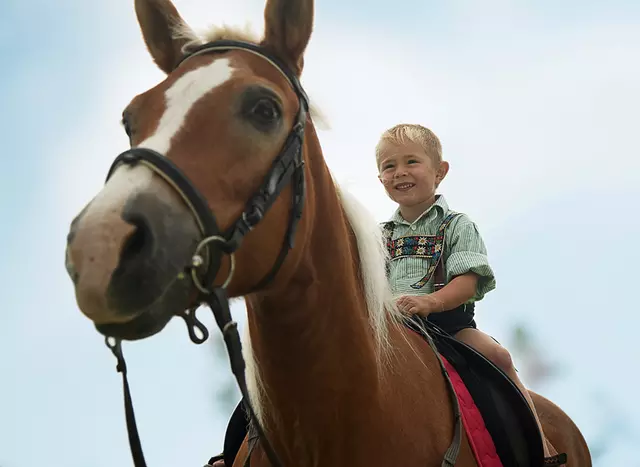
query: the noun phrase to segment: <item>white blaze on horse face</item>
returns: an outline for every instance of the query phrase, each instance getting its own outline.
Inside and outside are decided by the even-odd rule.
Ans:
[[[188,72],[179,78],[165,93],[166,101],[166,109],[154,134],[139,144],[139,146],[155,150],[161,154],[167,154],[171,146],[172,140],[183,126],[190,111],[194,104],[207,94],[230,79],[234,68],[230,66],[229,59],[223,58]]]
[[[165,93],[166,102],[165,109],[154,134],[141,142],[138,146],[152,149],[163,155],[168,154],[173,139],[183,127],[191,109],[200,99],[230,79],[233,71],[229,59],[221,58],[209,64],[190,71],[181,76]],[[146,190],[153,179],[153,172],[147,167],[141,164],[133,167],[122,165],[118,167],[101,191],[93,201],[85,217],[100,215],[107,210],[122,206],[132,194]]]

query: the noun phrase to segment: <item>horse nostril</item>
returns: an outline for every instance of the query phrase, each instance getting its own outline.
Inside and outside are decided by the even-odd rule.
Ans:
[[[153,234],[149,225],[143,218],[135,216],[137,217],[128,219],[126,221],[135,226],[135,230],[128,237],[123,246],[121,253],[121,263],[129,262],[141,257],[148,256],[151,254],[153,246]]]

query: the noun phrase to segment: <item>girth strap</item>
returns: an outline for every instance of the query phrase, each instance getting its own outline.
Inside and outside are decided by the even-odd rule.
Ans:
[[[252,454],[259,441],[259,436],[252,422],[250,422],[247,436],[248,442],[248,449],[247,456],[243,465],[243,467],[250,467],[251,457]]]
[[[462,420],[459,402],[451,380],[440,355],[435,347],[431,338],[429,338],[428,343],[436,355],[441,368],[442,373],[447,383],[451,397],[451,401],[453,406],[454,418],[454,435],[451,443],[445,454],[441,467],[454,467],[461,448],[462,436]]]

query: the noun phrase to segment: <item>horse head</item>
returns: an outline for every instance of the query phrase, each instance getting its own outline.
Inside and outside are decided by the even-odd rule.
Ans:
[[[157,66],[167,75],[162,82],[135,97],[122,112],[122,123],[132,147],[117,157],[102,188],[71,223],[66,250],[66,268],[73,281],[78,306],[103,334],[123,339],[140,339],[160,332],[172,317],[198,304],[198,297],[224,285],[230,297],[244,295],[257,288],[276,285],[299,258],[293,245],[294,238],[303,243],[309,227],[303,218],[306,161],[310,143],[319,146],[308,112],[308,102],[298,80],[303,68],[303,56],[313,29],[313,1],[268,0],[265,9],[265,34],[261,40],[252,40],[221,27],[202,39],[198,39],[169,0],[135,0],[135,9],[146,46]]]

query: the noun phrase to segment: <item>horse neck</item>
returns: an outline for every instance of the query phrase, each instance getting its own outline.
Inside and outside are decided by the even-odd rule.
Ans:
[[[376,342],[368,320],[366,300],[360,280],[358,248],[344,213],[329,172],[321,158],[316,158],[310,166],[312,182],[308,192],[313,194],[306,207],[308,237],[302,255],[290,280],[276,292],[248,297],[249,327],[253,356],[257,364],[264,400],[269,404],[262,407],[263,419],[281,453],[286,449],[297,461],[303,456],[316,462],[319,451],[326,457],[331,449],[336,449],[335,439],[346,439],[346,433],[373,407],[378,381],[378,364]],[[291,452],[298,449],[304,452]]]

